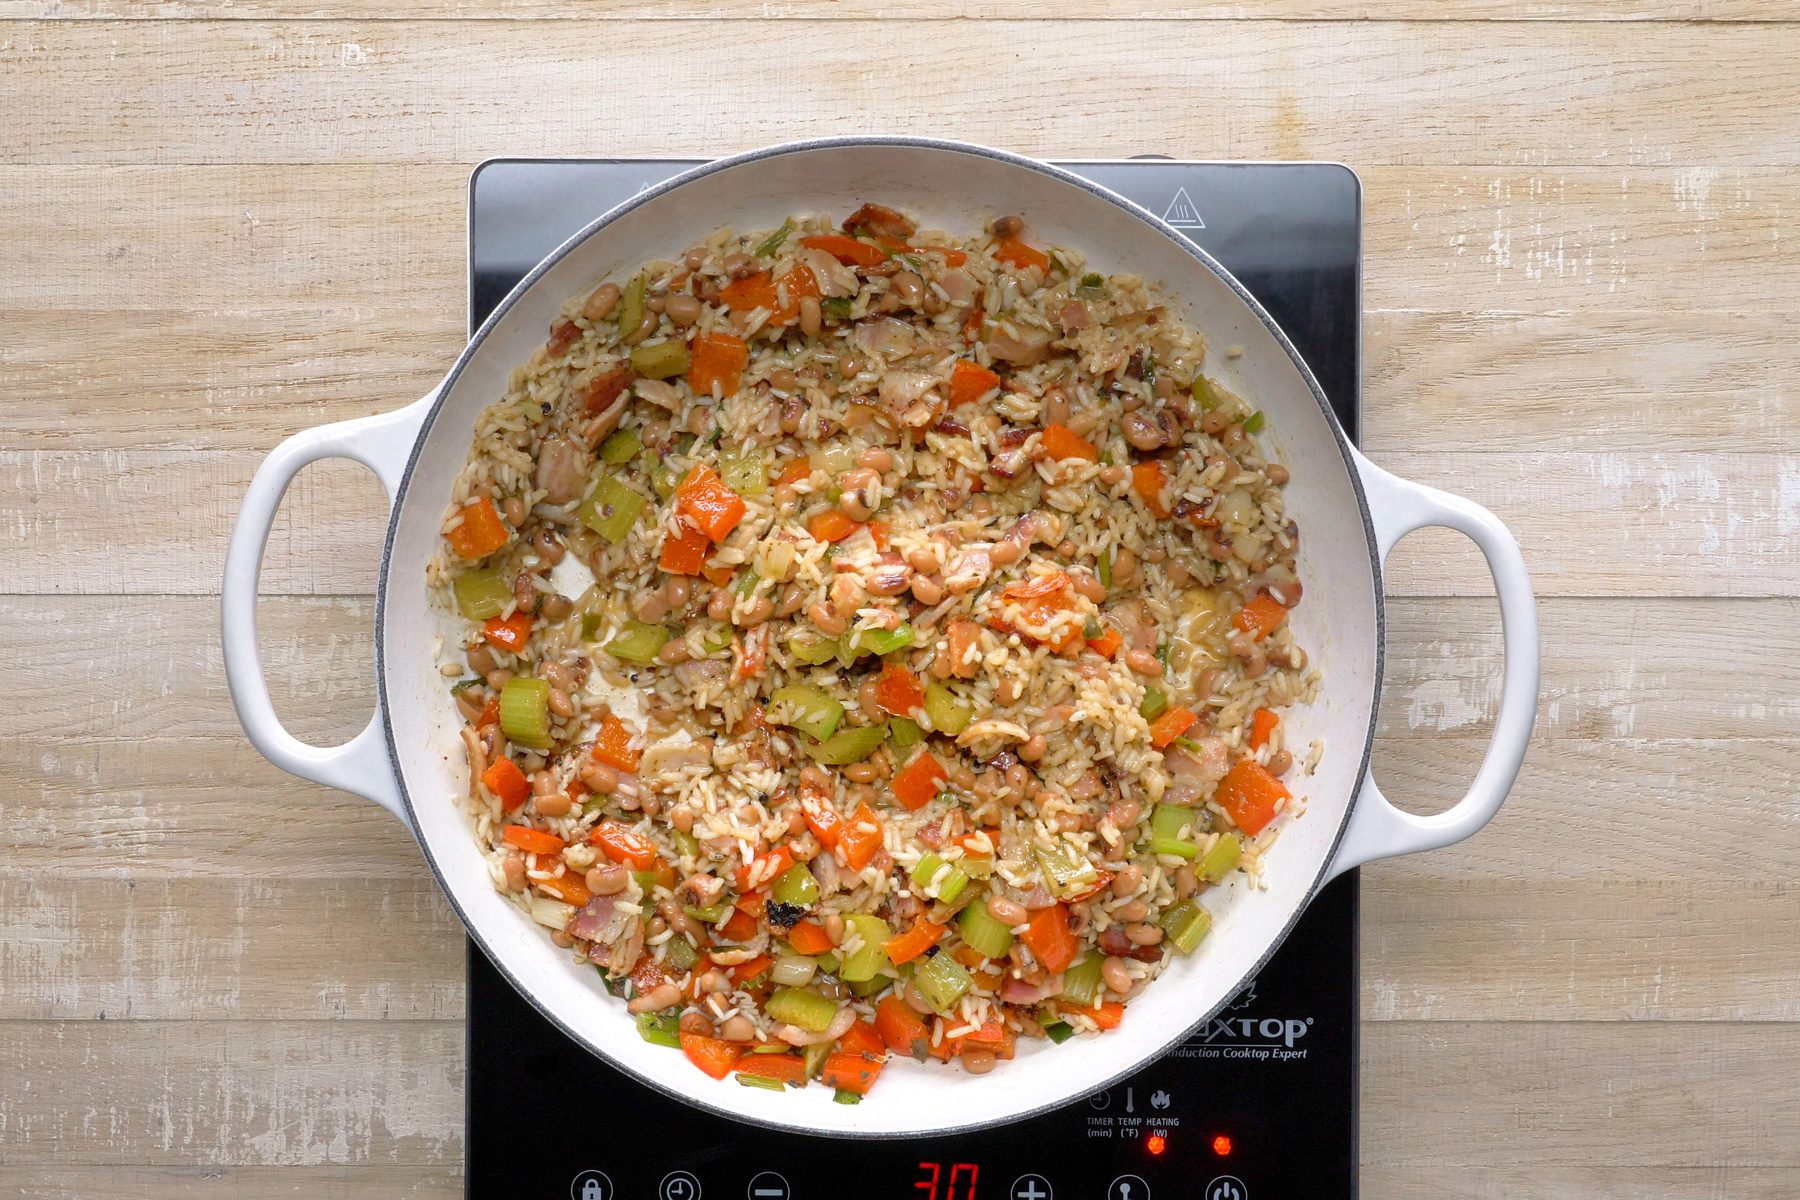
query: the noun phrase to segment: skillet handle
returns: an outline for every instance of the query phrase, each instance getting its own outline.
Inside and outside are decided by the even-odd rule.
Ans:
[[[361,733],[337,747],[319,747],[302,742],[285,729],[274,709],[262,669],[257,641],[256,616],[259,577],[268,536],[277,509],[294,476],[307,464],[326,457],[350,458],[374,471],[388,494],[390,512],[416,436],[437,395],[436,389],[419,401],[395,411],[304,430],[281,443],[260,465],[247,491],[228,549],[222,588],[222,646],[232,701],[251,743],[273,764],[304,779],[361,795],[406,822],[399,786],[389,758],[379,706]]]
[[[1516,778],[1526,751],[1535,717],[1540,681],[1540,652],[1537,613],[1529,576],[1517,541],[1492,513],[1468,500],[1396,477],[1356,454],[1356,460],[1368,501],[1380,554],[1384,562],[1394,545],[1411,532],[1429,526],[1445,526],[1467,535],[1482,549],[1495,583],[1503,625],[1504,659],[1500,708],[1488,749],[1469,792],[1446,811],[1427,816],[1408,814],[1385,799],[1371,773],[1363,782],[1329,873],[1332,877],[1371,860],[1447,846],[1475,834],[1494,817]]]

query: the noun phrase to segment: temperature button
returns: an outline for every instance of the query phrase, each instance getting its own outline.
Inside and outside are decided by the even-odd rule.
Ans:
[[[1147,1183],[1140,1177],[1133,1175],[1122,1175],[1113,1180],[1108,1190],[1108,1200],[1150,1200],[1151,1192]]]

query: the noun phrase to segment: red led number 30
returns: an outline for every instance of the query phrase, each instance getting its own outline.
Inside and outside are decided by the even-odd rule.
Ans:
[[[922,1161],[918,1164],[920,1176],[914,1188],[923,1194],[920,1200],[976,1200],[979,1165],[974,1163],[951,1163],[946,1177],[943,1162]]]

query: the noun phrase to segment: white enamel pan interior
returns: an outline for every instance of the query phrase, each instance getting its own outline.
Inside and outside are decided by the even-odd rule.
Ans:
[[[607,213],[536,267],[483,326],[438,389],[405,409],[296,434],[270,455],[249,489],[226,565],[223,635],[233,698],[251,740],[272,762],[306,778],[364,795],[407,822],[469,932],[516,987],[570,1036],[664,1092],[749,1122],[851,1136],[921,1135],[1011,1121],[1102,1087],[1165,1050],[1234,995],[1278,945],[1315,891],[1336,874],[1371,859],[1444,845],[1471,835],[1493,816],[1520,766],[1535,709],[1538,681],[1537,616],[1517,543],[1484,508],[1381,472],[1349,446],[1311,375],[1273,321],[1223,269],[1142,208],[1096,185],[1037,162],[974,146],[907,139],[845,139],[780,146],[697,168]],[[1003,213],[1023,213],[1036,240],[1080,247],[1099,270],[1136,272],[1161,286],[1216,347],[1243,346],[1237,360],[1213,353],[1207,367],[1266,413],[1275,456],[1293,471],[1286,504],[1301,528],[1299,566],[1306,597],[1292,615],[1299,639],[1325,673],[1320,699],[1286,719],[1290,747],[1324,738],[1325,755],[1315,774],[1294,784],[1305,804],[1270,854],[1265,892],[1232,885],[1205,894],[1216,923],[1199,954],[1181,959],[1131,1004],[1119,1030],[1062,1044],[1022,1043],[1018,1057],[982,1079],[936,1065],[895,1062],[860,1106],[836,1105],[824,1088],[777,1094],[708,1079],[674,1052],[642,1042],[620,1003],[493,888],[457,800],[467,789],[456,715],[433,653],[434,636],[456,645],[455,622],[434,606],[423,581],[453,479],[466,457],[477,412],[504,393],[509,373],[541,343],[563,300],[654,257],[672,258],[714,227],[767,228],[795,212],[847,213],[867,199],[895,206],[929,226],[964,233]],[[393,501],[375,625],[380,708],[360,736],[334,749],[305,746],[286,732],[274,716],[255,650],[254,599],[266,531],[288,481],[306,462],[332,455],[357,459],[377,472]],[[1460,529],[1481,546],[1496,581],[1507,645],[1501,706],[1491,748],[1468,794],[1437,816],[1414,817],[1391,806],[1366,773],[1382,670],[1381,560],[1400,536],[1430,523]],[[410,937],[406,929],[369,930],[369,937]]]

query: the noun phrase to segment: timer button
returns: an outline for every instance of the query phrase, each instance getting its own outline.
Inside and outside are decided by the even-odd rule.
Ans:
[[[702,1189],[700,1182],[694,1175],[686,1171],[677,1170],[671,1172],[664,1177],[659,1186],[659,1200],[700,1200]]]
[[[1053,1190],[1047,1179],[1037,1174],[1028,1174],[1020,1177],[1014,1181],[1010,1194],[1013,1200],[1053,1200]]]

